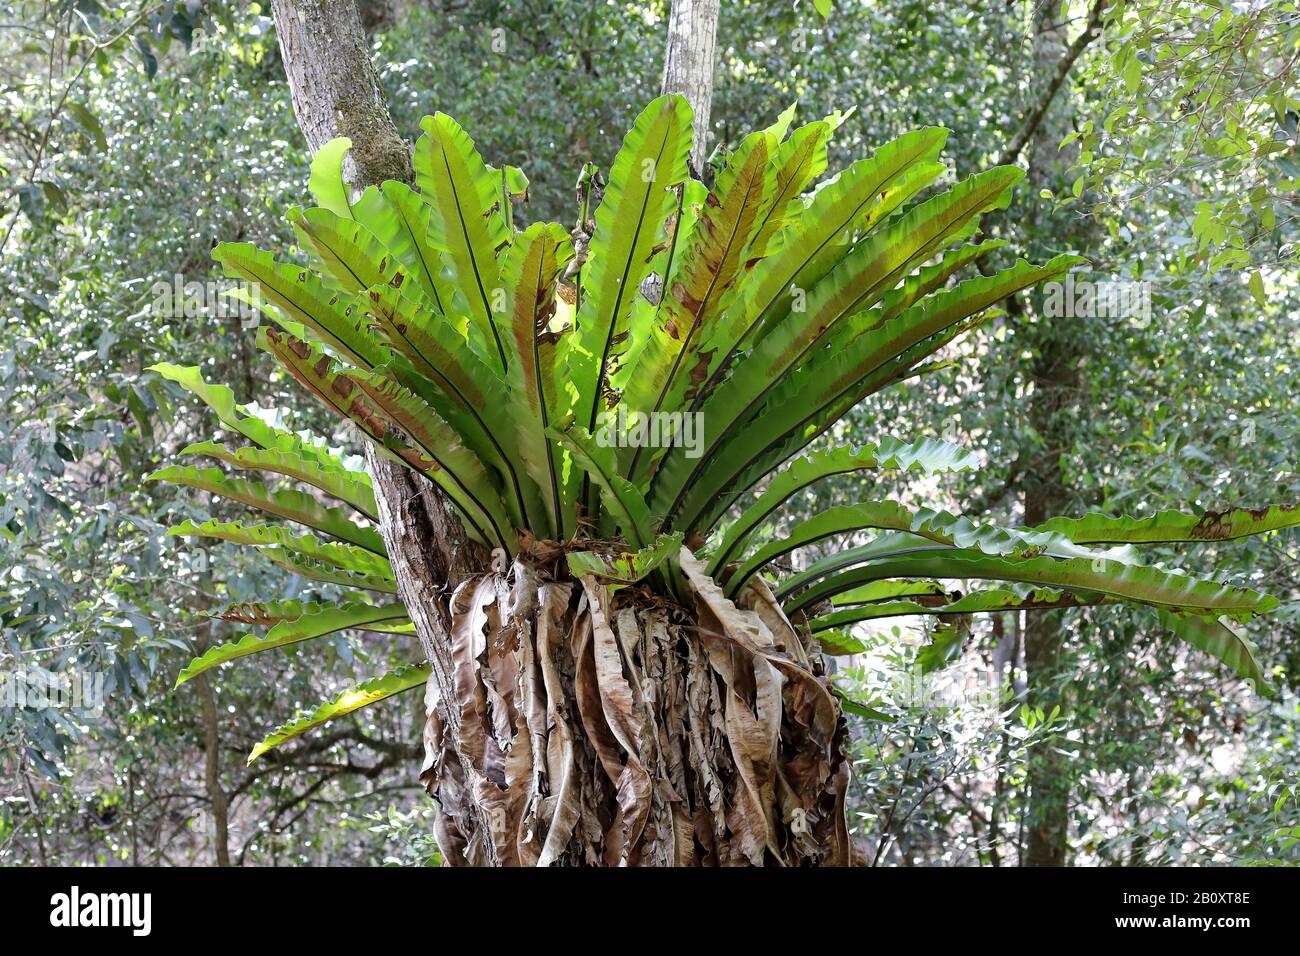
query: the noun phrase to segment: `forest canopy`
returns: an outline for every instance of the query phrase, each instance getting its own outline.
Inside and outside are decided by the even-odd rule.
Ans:
[[[0,625],[0,861],[10,864],[828,863],[895,866],[1297,863],[1297,449],[1299,12],[1295,4],[854,2],[368,2],[273,2],[63,3],[11,2],[1,16],[0,297]]]

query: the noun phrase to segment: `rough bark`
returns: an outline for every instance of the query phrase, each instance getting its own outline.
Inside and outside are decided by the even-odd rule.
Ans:
[[[337,135],[352,139],[344,174],[355,188],[391,179],[409,182],[413,176],[409,148],[391,119],[378,73],[370,59],[368,45],[355,0],[273,0],[272,9],[296,117],[312,153]],[[482,566],[483,555],[468,539],[440,492],[402,467],[378,455],[367,444],[367,457],[382,521],[380,527],[399,588],[399,593],[416,627],[420,642],[447,700],[454,696],[446,596],[456,585]],[[463,808],[468,817],[458,823],[470,835],[484,828],[487,822],[475,804]],[[450,709],[444,718],[451,728],[458,728],[458,715]],[[484,841],[485,862],[493,862],[491,841]],[[455,754],[458,763],[468,763],[465,754]]]
[[[693,110],[695,138],[690,157],[693,168],[698,172],[707,156],[715,69],[716,37],[720,5],[719,0],[673,0],[670,6],[665,61],[661,85],[663,93],[679,93],[687,99]]]
[[[336,136],[350,136],[353,144],[345,171],[357,186],[393,179],[405,181],[411,179],[410,151],[389,115],[379,76],[369,56],[369,45],[354,0],[273,0],[272,9],[296,118],[312,152]]]

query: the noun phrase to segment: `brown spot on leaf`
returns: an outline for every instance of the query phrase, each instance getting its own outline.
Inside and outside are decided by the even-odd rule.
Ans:
[[[694,400],[702,384],[706,381],[710,364],[717,348],[697,353],[696,363],[689,369],[690,386],[685,393],[686,400]]]
[[[334,393],[345,400],[351,396],[355,388],[355,386],[351,379],[344,376],[338,376],[331,382],[331,388]]]
[[[1191,530],[1191,537],[1206,540],[1224,539],[1231,532],[1231,521],[1226,519],[1227,512],[1221,512],[1207,511]]]
[[[277,622],[280,618],[265,611],[254,604],[243,604],[230,607],[218,615],[221,619],[231,622],[251,624],[272,624]]]

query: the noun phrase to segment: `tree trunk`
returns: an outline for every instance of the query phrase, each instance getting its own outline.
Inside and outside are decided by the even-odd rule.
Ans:
[[[521,536],[522,552],[512,563],[498,550],[489,559],[468,544],[458,523],[426,483],[371,455],[384,539],[398,586],[433,668],[426,692],[425,762],[421,776],[440,807],[435,831],[446,862],[459,864],[550,865],[735,865],[847,863],[849,846],[844,804],[848,778],[843,719],[810,641],[793,628],[763,584],[755,583],[733,604],[686,550],[680,557],[690,603],[681,605],[640,586],[613,592],[592,577],[571,578],[562,543]],[[335,135],[353,139],[352,182],[359,186],[383,178],[410,179],[409,154],[386,111],[353,0],[275,0],[273,7],[298,120],[313,150]],[[688,75],[702,141],[712,78],[698,75],[704,41],[712,64],[713,27],[701,34],[702,14],[689,14],[697,31],[672,34],[666,78]],[[678,56],[696,66],[679,71]]]
[[[1055,742],[1050,741],[1029,752],[1027,772],[1027,847],[1023,864],[1029,866],[1064,866],[1067,857],[1069,825],[1069,803],[1073,788],[1070,768]],[[1062,702],[1058,682],[1062,670],[1061,659],[1064,631],[1061,612],[1028,613],[1024,633],[1025,667],[1030,705],[1049,711]],[[1063,513],[1068,497],[1062,490],[1058,454],[1050,458],[1025,494],[1024,521],[1026,525],[1040,524],[1054,515]],[[1058,437],[1061,429],[1054,427],[1048,394],[1031,404],[1030,419],[1046,440]],[[1063,369],[1049,360],[1035,362],[1035,385],[1049,393],[1060,392],[1056,387],[1041,385]]]
[[[1033,526],[1070,511],[1074,504],[1061,463],[1073,441],[1071,410],[1077,405],[1080,386],[1080,364],[1088,349],[1086,317],[1044,317],[1029,329],[1030,346],[1034,356],[1029,376],[1034,388],[1027,409],[1028,425],[1041,443],[1024,480],[1024,524]],[[1070,128],[1071,107],[1068,100],[1057,95],[1071,67],[1088,43],[1097,35],[1103,3],[1095,4],[1082,34],[1067,46],[1066,25],[1058,22],[1057,11],[1041,5],[1034,11],[1034,80],[1038,101],[1017,141],[1028,150],[1028,194],[1034,196],[1045,187],[1059,193],[1077,150],[1069,146],[1063,150],[1058,147]],[[1074,788],[1074,772],[1069,760],[1053,742],[1031,751],[1027,769],[1028,806],[1026,815],[1027,841],[1023,864],[1030,866],[1063,866],[1067,863],[1070,801]],[[1063,693],[1062,654],[1066,634],[1062,612],[1028,613],[1024,635],[1026,681],[1031,704],[1049,713],[1055,706],[1069,709]],[[1054,236],[1047,244],[1057,249],[1080,236]]]
[[[690,158],[693,169],[698,173],[707,155],[710,135],[710,118],[715,70],[716,35],[719,16],[719,0],[674,0],[670,6],[665,62],[661,86],[664,93],[678,93],[686,98],[693,110],[695,136]]]
[[[361,188],[390,179],[411,182],[413,175],[409,149],[390,117],[377,71],[372,63],[355,0],[273,0],[272,8],[295,115],[312,152],[339,135],[349,137],[353,144],[345,163],[345,175],[354,187]],[[467,538],[440,491],[367,447],[366,453],[381,519],[381,530],[402,600],[407,609],[444,700],[454,699],[454,680],[446,593],[483,566],[483,554]],[[455,825],[485,864],[495,862],[491,840],[476,840],[488,823],[477,804],[450,800],[443,802],[444,812],[461,814]],[[460,715],[450,710],[443,717],[454,738]],[[471,763],[469,755],[455,751],[454,759],[467,773]]]
[[[217,710],[214,693],[207,674],[200,674],[193,680],[200,698],[203,728],[205,759],[205,787],[211,806],[214,855],[218,867],[231,867],[229,847],[228,798],[221,784],[220,769],[220,739]],[[210,645],[211,631],[211,620],[204,620],[198,650],[201,654]]]

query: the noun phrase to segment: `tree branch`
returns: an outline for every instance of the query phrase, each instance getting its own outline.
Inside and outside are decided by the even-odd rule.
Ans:
[[[1100,33],[1102,16],[1110,0],[1095,0],[1089,14],[1083,31],[1067,49],[1058,63],[1055,71],[1034,107],[1026,116],[1021,128],[999,157],[997,165],[1007,165],[1015,163],[1036,132],[1077,59]]]

